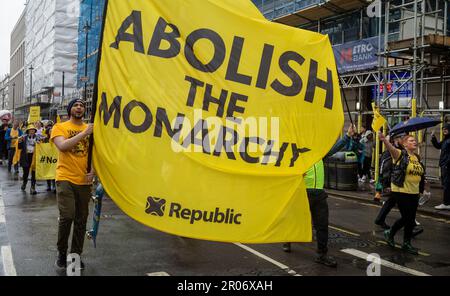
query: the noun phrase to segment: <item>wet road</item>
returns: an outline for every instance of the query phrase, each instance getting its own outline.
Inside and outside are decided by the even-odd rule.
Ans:
[[[142,276],[162,273],[174,276],[188,276],[217,275],[229,276],[244,275],[302,275],[306,276],[319,275],[352,275],[365,276],[370,263],[366,260],[368,254],[374,253],[379,255],[381,261],[380,272],[382,276],[427,275],[450,275],[450,222],[420,215],[418,220],[426,231],[413,241],[413,245],[421,249],[421,254],[417,256],[407,254],[398,249],[391,249],[382,241],[382,230],[372,224],[379,207],[336,197],[330,197],[330,254],[337,258],[338,268],[330,268],[314,263],[315,243],[303,244],[293,244],[292,253],[283,252],[280,244],[247,245],[231,244],[185,239],[152,230],[136,222],[127,216],[108,198],[104,203],[96,250],[91,241],[86,241],[83,257],[87,267],[81,275],[125,275]],[[56,251],[57,223],[56,195],[46,192],[46,182],[39,182],[37,187],[38,195],[30,196],[28,187],[26,192],[21,192],[20,183],[8,174],[4,165],[0,170],[1,195],[0,200],[0,275],[62,275],[54,269]],[[399,213],[395,210],[386,221],[391,225]],[[399,244],[402,240],[402,232],[395,238]],[[89,219],[88,226],[92,225]]]

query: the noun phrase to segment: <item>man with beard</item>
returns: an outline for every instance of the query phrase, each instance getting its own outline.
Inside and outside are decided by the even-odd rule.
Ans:
[[[91,188],[93,176],[94,176],[91,167],[88,174],[87,160],[88,156],[89,137],[92,133],[94,125],[82,123],[85,112],[85,102],[80,99],[74,99],[69,104],[67,110],[69,120],[63,123],[56,124],[52,130],[50,139],[54,142],[60,153],[57,165],[56,176],[56,181],[57,201],[59,210],[58,239],[57,245],[58,253],[57,259],[55,264],[59,268],[66,268],[68,243],[70,233],[73,222],[74,226],[72,238],[71,254],[77,254],[81,256],[83,249],[86,226],[89,210],[88,206],[91,196]],[[80,260],[80,267],[84,270],[84,263]]]
[[[441,150],[439,164],[441,171],[441,177],[443,188],[443,203],[435,207],[435,209],[440,210],[450,210],[450,124],[446,123],[443,128],[443,132],[444,138],[442,142],[438,142],[433,131],[432,136],[432,143],[435,148]]]

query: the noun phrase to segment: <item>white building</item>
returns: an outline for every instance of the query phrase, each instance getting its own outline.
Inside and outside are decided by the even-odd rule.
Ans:
[[[27,101],[24,95],[25,48],[25,35],[26,31],[25,14],[25,8],[11,33],[10,52],[10,75],[9,98],[8,105],[13,114],[19,118],[23,118],[25,113],[25,108],[21,108],[17,111],[17,107],[23,106]]]
[[[2,110],[7,109],[9,108],[8,104],[9,96],[9,84],[10,78],[9,80],[9,75],[7,75],[3,77],[0,77],[0,107]]]
[[[25,16],[26,22],[25,47],[25,96],[29,105],[30,101],[30,85],[32,85],[32,98],[31,103],[40,103],[42,109],[57,101],[62,92],[63,71],[65,75],[65,80],[64,87],[65,93],[70,93],[76,89],[76,70],[78,49],[77,48],[78,28],[79,6],[79,0],[29,0],[27,4]]]

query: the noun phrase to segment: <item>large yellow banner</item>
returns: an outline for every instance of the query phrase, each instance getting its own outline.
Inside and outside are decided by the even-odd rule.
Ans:
[[[98,80],[98,91],[94,132],[94,164],[105,190],[125,213],[143,224],[172,234],[200,239],[247,243],[312,241],[311,218],[302,175],[326,154],[335,142],[343,126],[343,112],[334,55],[327,36],[270,22],[263,18],[250,1],[208,0],[174,0],[168,1],[108,0]]]

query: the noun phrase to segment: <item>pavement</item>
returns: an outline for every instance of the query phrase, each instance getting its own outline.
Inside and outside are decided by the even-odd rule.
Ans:
[[[443,190],[441,185],[437,183],[431,183],[430,186],[431,197],[429,201],[423,205],[418,207],[418,214],[427,215],[433,217],[450,220],[450,210],[437,210],[433,207],[442,204],[443,198]],[[346,198],[363,202],[371,204],[381,204],[377,201],[374,201],[375,191],[374,184],[370,184],[369,182],[361,183],[360,181],[357,191],[344,191],[329,189],[325,190],[330,194],[339,197]],[[386,200],[386,195],[382,195],[382,201]]]

